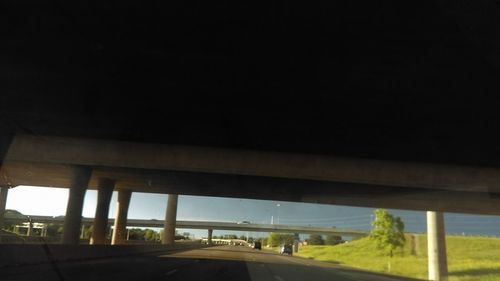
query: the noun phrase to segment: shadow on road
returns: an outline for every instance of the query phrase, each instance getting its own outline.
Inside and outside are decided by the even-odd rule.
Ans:
[[[227,280],[250,281],[273,280],[300,281],[306,280],[325,281],[350,281],[354,280],[367,281],[409,281],[414,279],[400,277],[347,268],[338,265],[301,258],[290,257],[272,253],[240,248],[201,248],[175,252],[167,252],[160,255],[145,255],[123,256],[118,258],[96,259],[77,261],[57,262],[55,267],[47,263],[43,264],[2,268],[2,280],[22,281],[35,280],[58,281],[84,281],[119,280],[123,281],[136,280],[167,280],[171,281],[182,280],[199,280],[212,281]]]
[[[448,274],[451,276],[460,276],[458,277],[467,276],[472,276],[477,277],[498,274],[500,274],[500,268],[481,268],[477,269],[470,269],[457,271],[453,271]],[[479,281],[482,278],[478,278]]]

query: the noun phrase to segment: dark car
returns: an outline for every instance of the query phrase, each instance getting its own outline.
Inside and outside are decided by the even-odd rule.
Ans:
[[[293,246],[289,244],[287,244],[282,246],[281,245],[279,253],[282,254],[287,254],[292,255],[293,253]]]
[[[261,250],[261,242],[254,242],[253,245],[253,249],[257,249]]]

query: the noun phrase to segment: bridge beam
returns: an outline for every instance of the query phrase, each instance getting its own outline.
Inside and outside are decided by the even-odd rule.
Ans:
[[[90,244],[105,244],[109,210],[111,198],[115,183],[114,181],[108,178],[100,178],[98,181],[98,190],[97,203],[94,221],[93,226],[92,236],[90,240]]]
[[[92,169],[84,166],[73,166],[73,174],[69,191],[69,195],[63,229],[63,233],[61,242],[64,244],[76,245],[79,243],[80,235],[81,217],[85,193],[92,173]]]
[[[169,194],[168,199],[165,220],[164,227],[164,231],[162,239],[162,244],[166,244],[169,245],[174,243],[175,239],[175,235],[176,221],[177,211],[178,195],[176,194]]]
[[[326,155],[320,155],[293,153],[261,152],[244,150],[144,143],[77,138],[24,135],[17,134],[11,143],[5,160],[36,163],[59,164],[80,164],[90,166],[178,171],[241,175],[335,182],[366,184],[371,185],[428,189],[485,193],[500,192],[500,188],[497,184],[500,178],[500,169],[471,166],[395,161],[372,159],[337,157]]]
[[[445,237],[444,216],[442,212],[427,211],[427,228],[428,250],[428,274],[429,280],[438,281],[444,281],[448,280],[447,258],[446,251]]]
[[[126,244],[127,232],[126,228],[127,222],[127,217],[131,196],[131,190],[125,189],[118,189],[118,199],[116,207],[116,217],[114,223],[114,227],[111,245]]]
[[[0,229],[3,227],[4,219],[8,194],[8,187],[0,187]]]

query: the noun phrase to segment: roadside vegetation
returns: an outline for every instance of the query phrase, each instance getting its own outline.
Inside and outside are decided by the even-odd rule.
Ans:
[[[386,252],[378,247],[372,239],[368,237],[335,246],[319,246],[315,245],[301,246],[297,256],[338,263],[346,266],[416,278],[427,279],[427,240],[426,235],[412,235],[406,234],[404,246],[395,250],[391,259],[391,268],[389,272]],[[492,238],[473,236],[446,236],[448,259],[449,281],[500,281],[500,238]]]
[[[372,223],[372,230],[369,237],[364,238],[335,246],[321,246],[309,244],[301,247],[296,255],[319,260],[333,262],[347,266],[415,278],[428,279],[427,265],[427,236],[422,234],[404,234],[404,223],[400,218],[394,216],[384,209],[379,209],[374,211],[375,219]],[[453,236],[446,236],[448,260],[449,281],[500,281],[500,238],[496,238]]]

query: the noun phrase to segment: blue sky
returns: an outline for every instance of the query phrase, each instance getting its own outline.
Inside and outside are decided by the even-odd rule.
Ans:
[[[369,230],[374,208],[364,208],[343,206],[245,199],[190,196],[180,195],[179,199],[177,219],[182,220],[205,220],[234,222],[246,220],[256,223],[271,223],[271,216],[275,223],[295,225],[305,225],[329,227],[362,229]],[[68,193],[68,189],[19,186],[9,191],[7,203],[7,208],[17,210],[24,214],[56,216],[65,214]],[[454,233],[500,235],[500,216],[483,216],[459,214],[446,214],[446,224],[447,232]],[[164,219],[167,199],[167,194],[133,193],[129,209],[128,217],[135,219]],[[426,226],[425,213],[417,211],[389,210],[394,214],[401,217],[406,225],[406,230],[412,232],[424,232]],[[83,217],[94,217],[97,192],[89,189],[86,194],[83,212]],[[114,191],[111,203],[109,217],[114,217],[117,194]],[[206,231],[184,230],[195,234],[198,237],[206,235]],[[219,235],[225,233],[245,234],[247,233],[214,231],[214,235]],[[252,236],[262,236],[266,234],[248,233]]]

